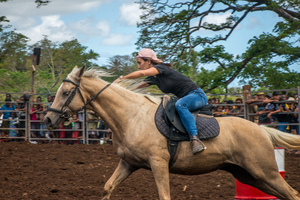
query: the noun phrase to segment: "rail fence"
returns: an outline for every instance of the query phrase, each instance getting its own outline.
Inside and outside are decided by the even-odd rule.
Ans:
[[[111,131],[102,120],[97,117],[90,111],[84,110],[79,112],[77,116],[78,120],[74,122],[74,119],[68,119],[59,129],[47,130],[43,121],[43,117],[46,113],[45,109],[49,103],[35,102],[33,100],[33,96],[36,96],[47,99],[45,94],[32,94],[30,101],[19,101],[20,97],[24,94],[16,93],[11,93],[12,99],[14,101],[8,102],[16,109],[0,110],[0,114],[4,113],[0,119],[0,141],[20,141],[24,140],[34,143],[46,143],[53,142],[67,144],[91,144],[96,143],[98,144],[111,143],[112,132]],[[243,101],[236,103],[232,102],[228,103],[223,102],[215,103],[212,112],[217,113],[218,107],[226,108],[227,107],[232,107],[243,108],[243,112],[234,113],[221,115],[222,117],[233,116],[241,117],[259,124],[259,117],[256,107],[265,103],[261,102],[255,102],[249,103],[249,101],[252,97],[253,94],[278,92],[286,93],[286,92],[295,94],[298,96],[298,100],[293,102],[299,108],[300,104],[299,97],[300,91],[300,87],[289,89],[258,91],[251,91],[250,86],[243,86],[243,93],[207,94],[208,98],[220,97],[224,99],[228,97],[241,99]],[[286,115],[297,114],[297,121],[293,123],[284,123],[285,126],[290,127],[297,127],[297,132],[299,135],[300,117],[300,110],[296,112],[291,111],[275,113],[279,115]],[[275,120],[270,123],[260,123],[275,128],[283,125]],[[35,112],[40,117],[37,119],[32,117],[34,108],[35,105],[39,107]],[[283,104],[288,104],[292,102],[285,100],[283,101],[275,101],[272,103]],[[0,101],[1,106],[8,103],[4,101]],[[5,93],[0,93],[0,97],[5,95]],[[9,117],[7,117],[7,113],[9,113]],[[2,117],[6,114],[6,117]]]
[[[112,132],[100,118],[95,116],[92,112],[85,109],[81,111],[77,114],[78,118],[76,122],[68,121],[71,119],[66,119],[65,123],[62,123],[60,129],[47,130],[42,118],[45,116],[46,112],[47,103],[28,101],[19,101],[24,94],[14,93],[10,93],[13,100],[8,103],[15,109],[11,110],[0,109],[0,142],[15,141],[28,141],[32,143],[50,143],[75,144],[112,143]],[[46,96],[44,94],[32,94],[39,97]],[[0,101],[0,107],[8,102],[4,101]],[[35,113],[39,116],[37,119],[32,117]],[[33,114],[33,111],[35,106],[39,107]],[[9,113],[9,117],[4,117],[4,113]]]

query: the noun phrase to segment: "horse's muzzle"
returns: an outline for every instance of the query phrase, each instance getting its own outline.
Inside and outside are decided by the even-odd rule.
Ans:
[[[47,129],[53,129],[54,128],[54,124],[53,126],[51,119],[48,117],[47,116],[44,120],[45,126],[46,124]]]

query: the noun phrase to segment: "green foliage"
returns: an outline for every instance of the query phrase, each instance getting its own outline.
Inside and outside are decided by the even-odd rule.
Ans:
[[[112,76],[110,77],[102,78],[105,80],[111,82],[115,80],[116,78],[121,76],[122,75],[126,75],[132,72],[137,70],[138,68],[136,61],[136,58],[133,56],[126,55],[122,56],[121,55],[117,55],[110,58],[107,65],[102,66],[102,68],[103,68],[109,72]]]
[[[30,81],[27,80],[31,80],[30,74],[32,74],[29,71],[25,72],[20,71],[14,72],[10,71],[6,69],[0,69],[0,91],[2,92],[6,92],[10,93],[19,92],[23,93],[27,91],[31,91]]]
[[[140,36],[136,44],[141,48],[146,47],[154,49],[163,58],[176,63],[176,69],[192,78],[195,82],[207,92],[211,92],[216,88],[221,87],[227,89],[229,84],[238,78],[244,84],[250,84],[254,87],[260,87],[264,85],[270,88],[274,88],[295,87],[299,86],[299,73],[290,70],[290,66],[299,63],[300,57],[299,41],[300,31],[300,2],[296,0],[288,1],[281,0],[277,1],[270,0],[266,1],[255,0],[251,1],[218,0],[214,1],[175,1],[161,1],[143,0],[142,7],[144,13],[138,26],[140,29]],[[274,27],[272,33],[261,33],[254,37],[249,39],[249,45],[247,49],[244,53],[237,55],[233,55],[225,51],[224,46],[217,43],[220,41],[225,41],[242,21],[251,13],[255,15],[256,12],[274,12],[281,18]],[[218,24],[206,22],[205,18],[210,15],[226,13],[224,12],[230,12],[231,14],[224,23]],[[213,34],[208,37],[204,37],[199,34],[199,30],[206,30]],[[203,69],[202,65],[210,65],[215,67],[211,70]],[[281,82],[278,82],[275,77],[280,78]]]
[[[11,48],[7,48],[6,53],[3,53],[2,59],[0,63],[0,68],[2,72],[0,91],[10,91],[18,92],[31,91],[31,79],[32,51],[33,47],[41,47],[41,55],[40,64],[36,66],[35,79],[35,93],[47,93],[54,92],[58,89],[60,81],[67,76],[67,75],[76,65],[80,66],[85,65],[89,67],[97,65],[92,61],[97,59],[100,55],[82,45],[75,39],[59,43],[55,43],[49,40],[47,36],[32,46],[27,45],[27,37],[11,32],[1,36],[5,38],[1,43],[3,52],[11,43]],[[18,39],[13,40],[9,38],[14,38],[18,35]],[[31,51],[26,51],[27,49],[31,49]]]

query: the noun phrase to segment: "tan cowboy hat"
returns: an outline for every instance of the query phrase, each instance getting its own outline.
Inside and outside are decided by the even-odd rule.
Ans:
[[[286,100],[289,102],[296,102],[296,100],[292,97],[290,97]]]

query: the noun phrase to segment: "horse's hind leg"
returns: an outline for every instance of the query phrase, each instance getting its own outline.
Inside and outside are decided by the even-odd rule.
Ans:
[[[241,182],[252,186],[264,192],[265,193],[272,195],[280,199],[291,200],[300,200],[300,196],[298,192],[291,187],[282,177],[278,171],[276,167],[264,168],[268,170],[265,171],[259,170],[257,166],[256,167],[255,172],[250,174],[249,171],[253,171],[248,169],[247,168],[248,171],[240,167],[236,166],[232,166],[232,167],[225,169],[225,170],[230,172]]]
[[[114,189],[122,182],[133,172],[138,169],[133,167],[123,160],[121,159],[116,169],[113,174],[106,183],[104,187],[104,195],[103,200],[111,199],[110,198],[111,194]]]

